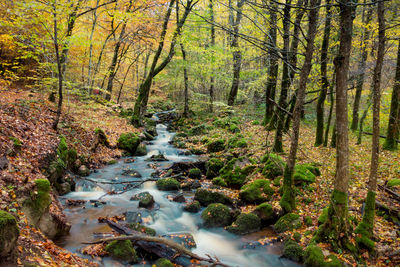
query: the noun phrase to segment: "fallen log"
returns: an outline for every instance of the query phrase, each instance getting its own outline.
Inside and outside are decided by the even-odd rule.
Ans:
[[[386,192],[394,199],[400,201],[400,195],[386,187],[387,186],[379,186],[380,189],[385,191]]]
[[[119,233],[127,236],[122,236],[106,238],[101,239],[91,242],[82,242],[85,244],[95,244],[117,240],[128,240],[135,241],[135,244],[147,251],[155,254],[160,257],[164,257],[178,264],[182,264],[182,258],[178,255],[184,255],[196,260],[210,263],[214,266],[219,266],[228,267],[230,266],[221,262],[216,258],[214,259],[207,254],[208,258],[202,257],[192,252],[192,251],[181,245],[165,238],[159,237],[148,236],[124,226],[106,219],[107,224],[113,229]]]

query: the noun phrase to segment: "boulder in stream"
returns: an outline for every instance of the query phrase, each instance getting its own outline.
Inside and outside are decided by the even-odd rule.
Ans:
[[[186,200],[183,194],[180,193],[174,196],[173,197],[173,201],[176,202],[180,203],[184,203]]]
[[[233,233],[242,235],[254,232],[260,230],[261,223],[261,219],[256,215],[252,213],[241,213],[233,223],[231,226],[227,227],[228,231]]]
[[[180,184],[176,179],[172,178],[165,178],[157,180],[156,185],[159,190],[164,191],[168,191],[179,190],[180,188]]]
[[[168,161],[168,159],[162,154],[156,154],[158,155],[153,155],[147,160],[150,161]]]
[[[138,224],[142,223],[142,214],[139,212],[128,211],[124,214],[125,216],[125,218],[128,223],[140,223]]]
[[[194,181],[188,181],[182,184],[181,186],[182,190],[187,191],[194,190],[192,189],[197,189],[201,187],[201,183],[197,180],[192,180]]]
[[[139,207],[147,208],[151,208],[154,204],[155,202],[153,196],[148,192],[142,192],[138,194],[133,196],[130,200],[138,200],[139,202]]]
[[[231,224],[232,220],[230,209],[226,206],[220,203],[214,203],[212,204],[211,204],[202,212],[201,217],[204,221],[205,226],[208,227],[222,227]]]
[[[81,176],[88,176],[90,174],[90,170],[84,165],[81,165],[78,170],[78,174]]]
[[[188,212],[195,213],[199,212],[201,208],[201,206],[199,202],[200,201],[195,200],[192,202],[188,203],[184,206],[184,210]]]

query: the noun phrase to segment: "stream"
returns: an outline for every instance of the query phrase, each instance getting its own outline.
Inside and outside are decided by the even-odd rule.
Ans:
[[[88,179],[106,183],[95,183],[82,179],[77,180],[75,191],[61,197],[69,223],[72,225],[69,235],[63,237],[58,244],[68,250],[86,258],[92,258],[79,252],[85,246],[81,243],[99,238],[110,236],[112,231],[107,224],[98,222],[98,217],[110,217],[126,213],[126,217],[134,216],[140,211],[143,224],[156,230],[157,235],[188,233],[192,234],[197,246],[192,251],[202,256],[210,255],[218,257],[223,263],[235,266],[300,266],[288,260],[280,258],[281,249],[274,245],[249,246],[249,243],[272,233],[267,230],[247,236],[236,236],[226,231],[222,228],[208,229],[202,228],[201,212],[193,214],[183,211],[183,203],[178,203],[168,199],[169,195],[176,193],[156,190],[155,182],[150,181],[143,183],[140,187],[129,190],[121,194],[107,195],[107,191],[124,191],[131,181],[133,184],[150,178],[155,171],[149,164],[155,164],[161,169],[169,167],[172,163],[185,161],[192,162],[197,160],[197,156],[189,156],[183,155],[182,151],[174,147],[169,142],[175,134],[168,131],[166,125],[158,123],[156,127],[158,134],[154,140],[149,142],[147,146],[148,155],[133,157],[134,162],[122,158],[115,164],[103,168],[91,174]],[[138,207],[138,201],[130,201],[131,197],[146,190],[153,196],[157,207],[150,210]],[[124,266],[124,264],[109,257],[93,259],[101,266]],[[89,200],[82,206],[69,206],[65,204],[66,200]],[[149,161],[150,156],[160,154],[164,155],[169,161],[157,162]],[[123,173],[127,170],[136,170],[142,177],[136,178]],[[192,198],[195,192],[184,192],[186,199]],[[137,264],[132,266],[151,266],[151,262]],[[106,184],[110,182],[122,182],[126,182],[122,184]],[[99,199],[102,203],[90,201]],[[157,116],[152,117],[157,121]]]

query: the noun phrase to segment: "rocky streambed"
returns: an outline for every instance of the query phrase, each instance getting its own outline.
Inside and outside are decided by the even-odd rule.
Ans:
[[[93,173],[77,181],[75,191],[61,197],[68,220],[72,226],[69,235],[58,241],[61,246],[84,257],[92,258],[103,266],[152,266],[160,255],[155,256],[141,248],[136,250],[135,257],[118,259],[94,253],[85,253],[83,242],[115,236],[115,230],[124,231],[138,231],[150,236],[161,236],[180,244],[198,255],[206,258],[210,256],[225,264],[232,266],[297,266],[297,264],[280,257],[280,247],[274,244],[261,244],[255,240],[272,234],[268,228],[249,235],[239,236],[227,231],[222,227],[231,223],[233,217],[237,217],[228,198],[226,202],[228,209],[222,204],[216,204],[204,212],[207,202],[214,202],[209,198],[222,197],[208,194],[206,183],[199,182],[204,165],[197,156],[186,155],[185,151],[173,147],[170,142],[175,134],[167,130],[167,125],[158,122],[156,126],[157,135],[152,141],[148,141],[145,155],[126,158]],[[172,260],[181,265],[188,266],[198,264],[183,255],[173,255]],[[152,248],[158,253],[166,247]],[[210,219],[204,218],[213,213],[217,214]],[[196,168],[201,171],[189,171]],[[243,218],[249,221],[253,218]],[[163,264],[158,261],[157,266]],[[102,251],[104,247],[97,250]]]

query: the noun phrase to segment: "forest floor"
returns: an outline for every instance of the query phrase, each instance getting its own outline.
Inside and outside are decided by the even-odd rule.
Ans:
[[[45,266],[90,266],[94,264],[57,246],[28,224],[25,216],[21,210],[21,200],[27,196],[32,188],[34,179],[45,178],[42,173],[47,157],[55,151],[62,133],[69,141],[69,145],[75,148],[80,155],[85,155],[89,160],[91,168],[98,168],[113,159],[121,156],[121,150],[99,146],[94,152],[91,145],[95,137],[94,130],[98,128],[104,129],[113,147],[120,133],[141,130],[133,128],[127,119],[120,117],[113,106],[100,104],[92,100],[83,103],[71,97],[66,99],[64,111],[58,132],[50,129],[55,116],[56,104],[48,101],[46,95],[33,91],[10,89],[0,89],[0,155],[5,155],[12,145],[9,136],[22,140],[22,148],[15,156],[8,156],[8,168],[0,172],[0,209],[8,211],[17,217],[21,232],[15,257],[8,262],[8,266],[31,264]],[[314,147],[314,126],[303,122],[301,130],[298,158],[298,162],[303,163],[315,162],[320,164],[321,175],[311,187],[301,188],[297,198],[297,213],[302,217],[311,216],[314,225],[294,230],[302,235],[301,242],[303,246],[307,245],[318,225],[318,218],[323,208],[328,206],[330,193],[332,192],[335,172],[335,149],[328,147]],[[350,134],[350,172],[351,176],[349,202],[350,216],[355,218],[351,227],[355,227],[354,221],[360,221],[362,204],[366,196],[367,190],[366,182],[369,174],[371,137],[365,136],[362,145],[355,145],[356,137]],[[376,255],[370,255],[367,251],[363,251],[362,258],[367,266],[398,266],[400,262],[400,254],[398,250],[400,246],[399,227],[384,216],[377,215],[373,234],[376,242]],[[236,148],[234,153],[260,159],[271,147],[265,145],[267,139],[269,146],[273,141],[274,133],[265,131],[264,127],[253,122],[261,116],[258,112],[253,114],[244,113],[245,108],[237,107],[235,116],[241,118],[239,126],[241,132],[248,142],[248,148]],[[378,186],[381,186],[377,196],[378,200],[388,206],[400,210],[400,203],[382,189],[386,181],[400,176],[400,152],[381,151]],[[186,147],[206,151],[205,146],[200,140],[205,136],[210,139],[223,138],[227,140],[234,135],[229,130],[215,127],[206,134],[187,138]],[[356,265],[354,258],[348,253],[337,254],[326,244],[319,244],[326,255],[334,254],[350,265]],[[211,125],[214,119],[206,116],[197,116],[187,121],[186,127],[207,123]],[[62,220],[66,220],[56,196],[53,194],[53,203],[50,209],[51,213]],[[278,210],[280,197],[276,186],[276,193],[270,202]],[[289,149],[289,136],[284,136],[285,152]],[[232,190],[224,190],[232,197],[237,197],[238,191]],[[244,206],[242,211],[252,211],[255,206]],[[256,173],[250,179],[260,178],[262,174]],[[283,233],[289,236],[295,231]],[[259,241],[268,243],[268,238]],[[355,236],[351,235],[353,242]]]

